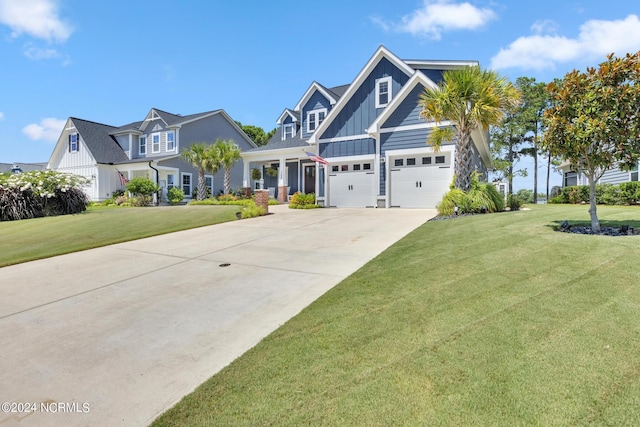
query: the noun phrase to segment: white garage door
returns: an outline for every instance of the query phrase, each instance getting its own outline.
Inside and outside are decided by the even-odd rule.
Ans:
[[[355,172],[353,163],[352,165],[332,165],[333,171],[329,173],[329,207],[373,207],[375,198],[375,175],[372,169],[361,170],[364,165],[355,165]],[[366,165],[370,168],[370,163]]]
[[[450,155],[434,155],[414,156],[391,159],[390,176],[390,207],[418,208],[435,208],[449,188],[452,178],[452,172],[450,166]]]

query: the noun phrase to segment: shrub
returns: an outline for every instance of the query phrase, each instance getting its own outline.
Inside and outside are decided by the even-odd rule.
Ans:
[[[114,200],[117,198],[126,194],[126,191],[123,189],[116,189],[118,190],[114,190],[111,195]]]
[[[289,202],[289,209],[309,209],[318,208],[321,206],[316,205],[316,199],[314,193],[305,194],[298,191],[291,198]]]
[[[533,203],[533,192],[532,190],[524,189],[520,189],[516,194],[523,204],[529,204]]]
[[[236,201],[239,199],[233,194],[222,194],[216,197],[216,199],[220,202]]]
[[[507,198],[507,204],[511,211],[516,211],[520,209],[522,205],[522,203],[517,194],[509,194]]]
[[[145,195],[149,196],[158,191],[159,191],[159,187],[154,182],[147,178],[143,177],[135,177],[129,181],[126,185],[127,191],[135,195]]]
[[[555,196],[549,199],[548,203],[553,204],[562,204],[566,203],[566,202],[562,195],[557,195],[559,196]]]
[[[454,188],[445,194],[442,200],[436,207],[438,211],[439,215],[445,216],[449,216],[454,215],[456,206],[461,207],[466,196],[462,190],[456,189]]]
[[[266,213],[263,207],[256,205],[255,202],[248,200],[245,204],[241,210],[241,218],[243,219],[256,217],[264,215]]]
[[[619,192],[621,203],[629,205],[638,204],[640,201],[640,182],[626,182],[619,184]]]
[[[176,187],[172,187],[168,189],[167,194],[167,198],[168,202],[172,205],[176,205],[180,203],[184,198],[184,191],[180,188]]]
[[[8,174],[0,175],[0,188],[2,192],[0,199],[0,220],[13,220],[33,218],[48,215],[56,215],[78,213],[84,211],[89,203],[88,198],[81,187],[89,183],[88,179],[75,175],[62,173],[50,170],[39,170],[16,174]]]
[[[153,200],[151,195],[144,195],[140,194],[131,199],[131,203],[133,206],[140,207],[149,206],[151,205]]]

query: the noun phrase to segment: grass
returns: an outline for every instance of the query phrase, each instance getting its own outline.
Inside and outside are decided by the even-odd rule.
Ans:
[[[640,269],[636,268],[640,250],[640,237],[616,237],[576,235],[552,231],[559,221],[588,221],[587,206],[531,206],[532,210],[470,217],[426,223],[363,267],[204,384],[155,421],[154,426],[362,425],[367,426],[412,425],[540,425],[636,425],[640,419]],[[600,219],[623,222],[640,229],[640,209],[623,207],[599,207]]]
[[[177,206],[171,207],[122,208],[112,207],[91,207],[83,214],[40,218],[17,221],[0,222],[0,267],[53,256],[161,234],[224,222],[236,219],[237,206]]]

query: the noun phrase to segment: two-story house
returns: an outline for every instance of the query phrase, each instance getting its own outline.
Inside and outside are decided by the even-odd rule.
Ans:
[[[315,193],[319,204],[331,207],[409,207],[433,208],[448,190],[454,174],[455,143],[444,144],[438,152],[425,143],[435,124],[420,117],[419,97],[426,87],[433,87],[442,81],[444,71],[461,67],[478,66],[478,61],[403,60],[381,45],[350,84],[328,88],[314,81],[293,109],[284,109],[277,121],[279,128],[267,145],[244,152],[244,186],[251,186],[250,168],[263,169],[263,187],[273,188],[281,201],[294,192]],[[476,131],[472,134],[475,167],[485,177],[491,162],[487,132]],[[307,152],[326,160],[328,165],[313,161]],[[276,177],[265,174],[267,169],[278,172]]]
[[[152,108],[143,120],[117,127],[71,117],[67,121],[46,168],[84,176],[91,179],[89,187],[85,189],[91,200],[98,201],[109,199],[114,191],[123,188],[127,181],[135,177],[147,177],[161,186],[161,197],[165,199],[168,189],[175,186],[183,189],[186,198],[190,198],[197,185],[198,171],[182,159],[181,152],[195,142],[213,143],[217,139],[232,139],[243,151],[257,147],[224,110],[218,110],[183,116]],[[214,176],[206,174],[206,183],[212,194],[217,194],[223,187],[222,170]],[[232,187],[240,187],[242,183],[242,164],[237,164],[232,171]]]

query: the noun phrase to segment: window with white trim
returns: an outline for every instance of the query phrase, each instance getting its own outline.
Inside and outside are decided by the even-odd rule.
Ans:
[[[375,108],[382,108],[388,105],[392,98],[392,79],[390,76],[382,78],[376,80],[375,85]]]
[[[175,144],[175,133],[172,131],[170,131],[166,133],[166,145],[167,143],[166,150],[169,151],[174,151],[176,147]]]
[[[324,120],[327,114],[327,108],[323,109],[318,109],[307,112],[307,132],[310,133],[315,131],[320,125]]]
[[[144,136],[140,136],[139,143],[139,155],[146,155],[146,147],[147,139],[146,135]]]
[[[213,196],[213,176],[209,175],[205,175],[205,186],[207,189],[207,195],[208,197]]]
[[[156,153],[160,152],[160,135],[159,133],[155,133],[153,134],[152,135],[152,153]]]
[[[77,133],[73,133],[68,136],[69,141],[69,146],[68,151],[71,152],[77,152],[79,148],[79,134]]]
[[[290,123],[291,124],[287,124],[283,125],[282,137],[282,141],[293,137],[294,135],[294,124]]]
[[[190,173],[181,173],[181,187],[184,193],[185,197],[192,197],[192,174]]]
[[[167,177],[167,188],[169,189],[174,187],[175,185],[174,179],[174,175],[172,174],[168,174]]]

